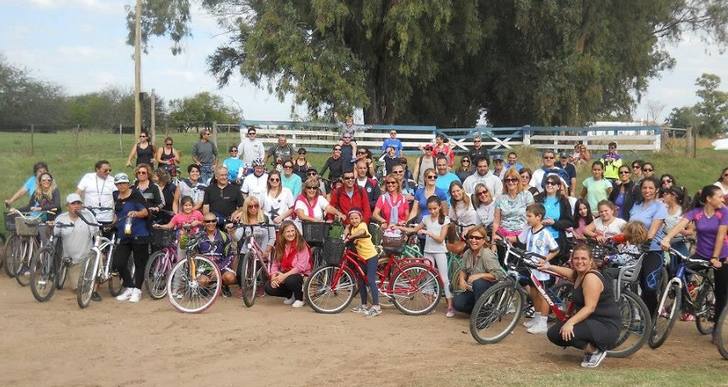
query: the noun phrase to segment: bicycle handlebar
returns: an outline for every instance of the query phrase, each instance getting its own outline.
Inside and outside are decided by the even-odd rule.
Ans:
[[[689,263],[695,264],[706,267],[707,268],[712,268],[713,266],[709,263],[711,262],[701,259],[697,259],[685,256],[682,253],[675,249],[671,247],[669,250],[670,253],[675,255],[679,257],[681,259]]]

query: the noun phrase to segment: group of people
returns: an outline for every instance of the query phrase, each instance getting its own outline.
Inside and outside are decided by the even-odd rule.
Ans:
[[[302,282],[312,269],[311,252],[301,232],[301,222],[321,222],[339,218],[346,226],[344,237],[356,247],[368,276],[376,272],[376,253],[366,223],[377,222],[385,233],[418,233],[423,253],[441,273],[449,318],[458,312],[470,313],[479,296],[505,275],[500,263],[504,254],[492,241],[504,238],[544,257],[536,277],[547,281],[551,272],[574,279],[578,312],[567,321],[547,327],[549,307],[534,287],[529,287],[536,314],[528,323],[528,333],[546,334],[553,343],[585,350],[584,367],[598,367],[606,351],[616,342],[620,317],[609,291],[609,284],[594,267],[590,249],[577,244],[570,256],[567,240],[592,238],[601,241],[622,233],[627,239],[622,248],[627,253],[651,240],[641,273],[641,294],[651,313],[656,313],[664,249],[671,247],[687,253],[687,238],[695,235],[697,256],[710,262],[715,268],[716,311],[725,306],[728,289],[728,270],[722,264],[728,256],[728,212],[723,204],[728,191],[728,167],[716,182],[700,190],[692,201],[673,175],[663,174],[658,180],[653,163],[637,160],[627,164],[613,142],[598,160],[594,160],[584,144],[576,144],[573,153],[544,151],[542,164],[532,169],[520,164],[517,152],[491,156],[479,137],[455,167],[455,154],[441,135],[423,147],[411,173],[395,130],[382,146],[385,173],[377,175],[375,157],[364,147],[357,147],[349,121],[321,170],[315,169],[306,159],[306,149],[295,150],[283,136],[266,152],[253,127],[238,146],[229,147],[230,157],[220,163],[209,131],[203,131],[192,152],[193,163],[186,168],[188,177],[178,176],[179,154],[168,137],[163,148],[154,152],[144,133],[128,157],[137,159],[133,179],[121,172],[112,177],[110,162],[102,160],[79,181],[76,191],[66,197],[68,217],[75,225],[82,206],[93,211],[97,222],[114,224],[119,244],[113,260],[123,279],[125,291],[116,299],[138,303],[142,295],[143,271],[137,270],[132,278],[128,263],[133,251],[134,266],[144,268],[150,252],[150,238],[153,228],[178,229],[185,225],[204,230],[205,239],[200,248],[222,254],[218,263],[223,274],[224,294],[230,295],[229,285],[238,282],[236,255],[230,252],[231,243],[244,237],[243,232],[224,228],[230,222],[251,225],[270,223],[280,226],[277,233],[266,227],[252,228],[253,236],[273,263],[273,273],[264,290],[271,295],[284,297],[287,305],[303,307]],[[29,198],[28,210],[61,209],[60,194],[45,162],[35,164],[32,177],[5,203],[9,205],[26,193]],[[381,314],[376,286],[361,286],[362,304],[353,310],[371,317]],[[450,285],[447,269],[447,253],[461,255],[465,267]],[[591,176],[578,182],[575,168],[581,164],[591,165]],[[68,249],[74,264],[79,264],[85,252],[76,246]],[[74,239],[65,228],[64,243]],[[125,227],[124,219],[131,219],[131,227]],[[562,267],[570,259],[572,268]]]

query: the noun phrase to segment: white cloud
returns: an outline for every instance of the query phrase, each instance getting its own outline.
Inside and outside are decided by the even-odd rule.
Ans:
[[[66,8],[72,7],[77,8],[81,8],[86,10],[102,12],[106,13],[117,12],[124,9],[124,5],[128,5],[130,1],[112,0],[28,0],[31,4],[39,8],[49,9]]]

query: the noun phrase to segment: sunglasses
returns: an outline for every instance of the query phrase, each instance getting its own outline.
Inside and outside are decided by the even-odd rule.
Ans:
[[[209,224],[215,224],[216,222],[216,220],[212,219],[214,220],[205,220],[204,223]]]
[[[52,182],[52,179],[44,178],[45,179],[41,179],[41,182]]]
[[[145,135],[141,135],[138,137],[143,138],[147,138],[147,136]]]
[[[311,172],[306,174],[309,176],[315,176],[318,174],[315,172]]]
[[[393,173],[398,174],[402,174],[405,172],[401,170],[397,171],[393,171]]]
[[[284,165],[283,168],[286,169],[291,169],[294,167],[291,165]]]
[[[479,196],[488,194],[488,191],[481,191],[477,192],[477,195]]]
[[[141,171],[137,172],[137,175],[147,175],[147,172],[145,171]]]
[[[270,178],[269,181],[272,182],[278,182],[281,180],[278,178]]]
[[[256,209],[260,207],[259,204],[251,204],[247,207],[250,208],[256,208]]]
[[[398,183],[394,181],[388,181],[384,184],[389,185],[395,185]]]
[[[470,160],[462,160],[462,163],[470,163]]]
[[[432,175],[428,176],[427,175],[427,179],[434,180],[436,179],[436,176]]]
[[[515,178],[507,178],[503,180],[506,182],[518,182],[519,179]]]
[[[466,239],[471,240],[481,240],[486,239],[483,236],[471,235],[466,237],[468,238]]]
[[[167,143],[164,145],[168,146],[172,146],[174,144],[170,143]]]
[[[307,186],[304,188],[309,189],[318,189],[318,187],[311,186]]]
[[[559,184],[555,182],[551,181],[547,181],[546,180],[545,185],[550,186],[558,186]]]
[[[238,152],[238,150],[237,149],[233,149],[229,151],[232,153],[233,152]]]
[[[342,177],[342,180],[352,180],[355,178],[352,176],[346,176]]]
[[[254,132],[249,132],[248,135],[255,135],[258,133]]]
[[[620,171],[619,174],[622,175],[626,175],[630,174],[630,171],[626,171],[622,170],[624,171]]]
[[[635,169],[641,169],[641,166],[637,165],[633,165],[632,168]]]
[[[648,168],[644,168],[643,171],[647,172],[651,172],[655,170],[654,169]]]
[[[555,157],[553,156],[544,156],[543,159],[555,159]]]
[[[334,151],[340,151],[343,149],[339,148],[334,148]]]

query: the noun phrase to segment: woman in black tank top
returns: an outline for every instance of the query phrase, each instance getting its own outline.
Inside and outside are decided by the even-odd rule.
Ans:
[[[306,159],[306,148],[298,148],[298,156],[294,160],[294,165],[293,172],[296,174],[304,181],[307,179],[307,170],[311,167],[310,163]]]
[[[180,162],[180,157],[179,153],[173,146],[173,141],[171,137],[167,137],[164,141],[164,146],[157,150],[155,158],[158,164],[159,168],[163,168],[169,173],[171,177],[177,177],[177,169]]]
[[[153,166],[154,156],[154,152],[153,145],[149,141],[149,136],[146,132],[142,132],[139,138],[139,142],[133,146],[129,154],[128,159],[126,165],[128,167],[132,166],[131,162],[132,158],[136,156],[136,161],[135,166],[141,164],[145,164]]]

